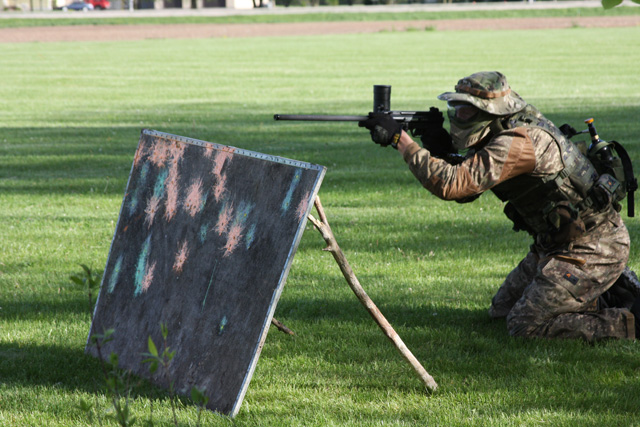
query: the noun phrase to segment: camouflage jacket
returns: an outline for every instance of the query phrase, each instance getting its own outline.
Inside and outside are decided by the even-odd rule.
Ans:
[[[436,196],[445,200],[460,200],[481,194],[487,190],[504,187],[508,180],[526,182],[522,177],[546,177],[556,175],[565,168],[558,143],[548,132],[538,127],[522,126],[496,133],[481,149],[468,155],[462,163],[453,165],[441,159],[432,156],[428,150],[421,148],[416,144],[409,145],[404,154],[404,158],[412,172],[424,187]],[[580,218],[585,224],[585,229],[593,228],[610,215],[618,215],[612,208],[600,213],[589,210],[581,211]],[[561,188],[563,194],[569,202],[576,204],[584,197],[572,184],[569,180],[565,180]],[[532,200],[528,203],[542,207],[545,200]],[[539,230],[534,231],[527,230],[538,235]]]

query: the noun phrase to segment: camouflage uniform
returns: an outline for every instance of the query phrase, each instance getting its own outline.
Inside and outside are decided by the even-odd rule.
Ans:
[[[456,92],[443,94],[438,98],[454,103],[459,102],[472,104],[484,112],[491,114],[486,126],[474,130],[479,137],[460,164],[453,164],[432,156],[430,152],[414,143],[405,150],[404,158],[412,172],[425,188],[442,199],[463,201],[491,190],[504,201],[515,201],[520,193],[528,192],[527,185],[551,177],[559,184],[555,190],[545,193],[547,187],[538,184],[534,193],[515,204],[524,226],[535,237],[530,252],[508,276],[493,299],[489,314],[495,318],[506,317],[510,334],[515,336],[536,337],[582,338],[591,341],[606,338],[635,338],[634,316],[625,308],[597,309],[597,300],[619,277],[627,262],[630,242],[628,232],[618,212],[609,205],[595,209],[584,204],[585,191],[578,182],[561,174],[569,158],[576,159],[584,168],[593,167],[579,154],[566,155],[571,145],[557,128],[509,88],[505,78],[498,72],[475,74],[459,81]],[[555,219],[560,228],[547,227],[548,218],[540,212],[547,201],[559,195],[568,201],[555,203]],[[503,126],[514,114],[523,111],[535,120],[512,121],[510,126]],[[452,134],[455,143],[456,132],[464,136],[457,143],[465,145],[465,138],[471,139],[465,132],[454,129],[452,120]],[[569,208],[562,210],[559,206],[580,206],[579,213],[569,214]],[[593,177],[583,176],[591,186]],[[581,175],[593,174],[589,170]]]

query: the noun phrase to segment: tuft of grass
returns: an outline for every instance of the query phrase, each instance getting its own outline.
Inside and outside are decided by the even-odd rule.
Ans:
[[[593,345],[577,342],[510,339],[503,321],[489,321],[485,310],[503,278],[527,252],[529,237],[511,232],[500,202],[489,194],[466,206],[440,201],[420,188],[396,152],[375,146],[356,124],[296,123],[273,122],[273,113],[363,114],[370,111],[373,84],[392,84],[392,109],[422,110],[443,105],[435,96],[453,88],[458,78],[483,69],[503,70],[515,90],[559,124],[567,122],[578,128],[584,119],[594,116],[601,138],[623,142],[636,164],[640,159],[640,83],[638,75],[640,28],[535,31],[393,32],[383,34],[273,38],[0,44],[0,74],[13,84],[0,85],[0,398],[0,425],[85,426],[87,409],[107,407],[98,360],[84,354],[89,326],[86,295],[67,285],[80,264],[99,267],[105,263],[140,131],[144,127],[328,166],[320,194],[335,235],[365,289],[441,388],[431,398],[348,289],[331,255],[322,252],[323,240],[310,226],[305,230],[275,316],[296,331],[296,338],[275,331],[269,335],[241,410],[233,421],[183,400],[176,401],[176,417],[179,425],[304,426],[436,425],[457,426],[516,425],[637,425],[637,403],[640,399],[640,361],[637,342],[609,341]],[[154,420],[173,420],[171,404],[164,392],[144,384],[128,397],[132,416],[142,421],[153,404]],[[638,220],[626,219],[633,241],[640,239]],[[634,244],[629,265],[637,268],[640,256]],[[521,48],[535,39],[536,51]],[[589,58],[598,58],[601,68],[588,64]]]

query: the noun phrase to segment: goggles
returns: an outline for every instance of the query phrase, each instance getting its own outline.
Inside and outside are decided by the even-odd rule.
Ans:
[[[477,118],[481,111],[481,110],[471,104],[455,102],[448,102],[448,115],[450,119],[452,118],[461,123],[467,123],[473,121]]]

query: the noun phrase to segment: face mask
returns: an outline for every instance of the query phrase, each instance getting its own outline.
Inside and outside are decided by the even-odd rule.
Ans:
[[[477,114],[473,116],[472,120],[460,120],[457,116],[455,109],[449,109],[448,114],[450,122],[450,133],[454,147],[459,150],[464,150],[476,144],[488,135],[490,131],[490,125],[495,119],[495,117],[483,111],[478,110]]]
[[[490,125],[492,121],[477,123],[476,126],[466,129],[459,129],[453,124],[451,124],[450,133],[454,147],[458,150],[464,150],[475,145],[489,134],[490,130]]]

